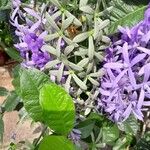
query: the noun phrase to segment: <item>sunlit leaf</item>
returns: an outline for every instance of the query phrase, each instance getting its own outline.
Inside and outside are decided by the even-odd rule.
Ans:
[[[58,136],[53,135],[49,136],[45,136],[41,142],[40,143],[39,150],[75,150],[73,143],[65,137],[62,136]]]
[[[43,117],[45,123],[52,129],[57,133],[61,134],[66,135],[72,130],[74,124],[75,118],[75,109],[73,101],[70,95],[61,87],[55,84],[45,84],[40,91],[40,104],[44,112]]]

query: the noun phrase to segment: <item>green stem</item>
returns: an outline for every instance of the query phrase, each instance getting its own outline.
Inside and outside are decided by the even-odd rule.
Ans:
[[[1,46],[4,50],[6,48],[6,44],[5,46],[4,42],[0,41],[0,48]]]
[[[38,0],[34,0],[34,9],[36,9],[37,1]]]
[[[102,2],[104,10],[107,8],[107,5],[105,0],[102,0]]]
[[[40,140],[45,133],[47,129],[47,127],[44,127],[40,135],[34,143],[34,145],[36,148]]]

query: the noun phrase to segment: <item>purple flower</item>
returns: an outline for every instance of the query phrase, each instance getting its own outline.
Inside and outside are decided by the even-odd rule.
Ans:
[[[46,32],[43,32],[39,35],[36,34],[36,32],[32,33],[28,32],[28,29],[27,32],[20,36],[20,38],[21,42],[16,44],[15,43],[15,47],[20,51],[20,54],[24,59],[23,65],[27,67],[27,66],[30,67],[35,67],[41,69],[43,68],[48,61],[50,61],[50,55],[46,52],[41,51],[41,47],[44,45],[44,41],[43,39],[46,34]]]
[[[81,131],[77,129],[73,129],[70,134],[69,136],[69,140],[70,139],[75,143],[73,144],[78,144],[81,138]]]
[[[132,113],[138,120],[143,120],[143,114],[142,112],[146,106],[150,106],[150,100],[146,100],[150,98],[150,62],[149,64],[150,58],[150,13],[150,8],[148,8],[145,13],[145,19],[130,29],[126,28],[119,27],[119,30],[122,34],[120,39],[112,44],[111,47],[106,50],[105,62],[104,67],[106,73],[101,80],[101,84],[100,91],[101,95],[98,100],[98,105],[99,109],[106,113],[110,119],[116,122],[120,122],[125,121]]]
[[[33,53],[32,58],[31,58],[35,65],[35,67],[39,68],[43,68],[48,61],[50,61],[50,55],[46,52],[40,52],[36,53]]]
[[[22,19],[23,15],[22,11],[20,11],[21,1],[19,0],[12,0],[12,6],[14,10],[13,11],[12,15],[10,17],[12,22],[14,20],[17,14],[18,14],[21,19]]]
[[[12,0],[12,4],[13,8],[16,8],[21,6],[21,0]]]
[[[60,44],[62,49],[65,48],[66,44],[66,43],[62,38],[61,43],[62,44]]]
[[[38,37],[35,33],[28,33],[30,34],[26,34],[24,37],[24,41],[27,45],[29,50],[30,50],[34,53],[38,52],[40,50],[44,43],[42,38]]]

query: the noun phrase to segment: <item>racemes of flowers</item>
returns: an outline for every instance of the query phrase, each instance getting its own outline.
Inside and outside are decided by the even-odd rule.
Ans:
[[[24,58],[24,62],[22,64],[23,66],[30,67],[35,67],[41,69],[43,69],[44,65],[50,60],[50,54],[49,56],[48,52],[43,52],[42,53],[41,48],[44,44],[44,37],[47,33],[47,32],[43,30],[42,23],[44,20],[39,13],[35,13],[35,11],[29,8],[21,8],[21,1],[19,0],[14,0],[13,2],[14,10],[11,16],[11,19],[12,25],[16,27],[16,34],[19,38],[19,41],[15,46],[20,52],[21,57]],[[19,25],[19,21],[23,23]],[[29,17],[28,19],[29,15],[31,15],[30,18]],[[43,8],[44,7],[40,8],[43,9]],[[34,22],[33,20],[34,17]]]
[[[22,63],[23,68],[18,68],[19,76],[14,82],[20,83],[19,89],[16,93],[22,100],[25,108],[31,118],[35,121],[39,121],[46,126],[42,134],[48,131],[65,135],[65,138],[71,139],[77,147],[81,147],[81,140],[91,138],[93,147],[98,149],[105,146],[110,139],[104,138],[107,133],[112,131],[115,135],[107,136],[115,143],[119,137],[119,131],[116,124],[108,120],[104,117],[93,112],[104,114],[111,120],[118,123],[122,122],[134,115],[137,119],[142,120],[144,119],[143,111],[147,111],[150,104],[149,97],[150,99],[150,54],[149,50],[150,46],[150,8],[147,9],[144,16],[144,20],[132,28],[125,28],[119,27],[119,31],[117,40],[112,37],[110,38],[107,36],[108,26],[110,22],[108,19],[104,20],[105,16],[109,12],[111,8],[104,9],[106,4],[104,1],[79,0],[75,1],[69,0],[50,0],[46,3],[42,3],[36,0],[28,3],[24,3],[20,0],[12,0],[13,8],[10,22],[15,28],[15,33],[18,41],[14,44],[23,59]],[[32,92],[33,87],[37,90]],[[56,108],[52,108],[56,104]],[[106,50],[104,56],[104,49]],[[27,82],[28,79],[32,81]],[[49,137],[54,138],[53,135]],[[56,127],[60,124],[59,128]],[[111,38],[113,42],[111,44]],[[64,89],[60,87],[61,85]]]
[[[103,58],[103,54],[102,50],[107,47],[110,41],[108,37],[104,35],[104,30],[109,24],[109,20],[103,20],[101,19],[104,12],[100,12],[100,4],[99,0],[96,4],[91,4],[87,1],[81,0],[79,4],[77,3],[75,8],[68,5],[68,7],[63,7],[66,5],[62,2],[52,1],[46,4],[38,5],[33,10],[33,6],[27,5],[18,0],[14,0],[14,9],[11,16],[11,21],[12,25],[16,27],[16,34],[19,38],[19,42],[14,45],[19,51],[21,55],[24,60],[22,65],[29,68],[37,68],[43,71],[48,71],[52,81],[65,87],[66,91],[70,93],[74,99],[74,102],[78,104],[77,110],[79,106],[79,112],[84,111],[86,115],[90,113],[91,109],[94,108],[94,97],[98,96],[99,79],[103,72],[99,67],[100,62],[102,62]],[[110,9],[109,7],[105,12],[106,14]],[[85,94],[84,99],[82,94]],[[68,0],[68,4],[70,1]],[[76,12],[80,11],[80,13]]]
[[[103,67],[105,70],[105,74],[101,80],[101,84],[100,91],[101,95],[98,101],[98,106],[101,111],[105,112],[110,119],[116,122],[121,122],[126,120],[131,114],[135,116],[138,120],[143,120],[144,114],[143,116],[143,111],[146,111],[150,105],[150,100],[149,102],[150,94],[150,5],[145,12],[144,19],[139,23],[130,29],[128,27],[126,28],[119,27],[120,35],[121,33],[119,40],[113,42],[110,47],[106,49],[105,63]]]
[[[88,2],[88,0],[80,0],[80,3],[75,3],[76,7],[72,7],[72,5],[68,5],[68,8],[62,1],[52,0],[46,4],[37,3],[36,8],[33,4],[27,5],[18,0],[13,0],[14,7],[12,13],[11,18],[11,22],[14,27],[17,27],[15,32],[19,40],[15,45],[23,59],[22,66],[29,68],[36,68],[46,73],[50,76],[50,80],[64,87],[67,92],[71,95],[76,105],[76,111],[77,113],[76,118],[83,121],[93,108],[94,110],[95,99],[99,92],[99,78],[102,76],[103,72],[100,68],[100,64],[103,60],[103,50],[108,46],[110,42],[110,38],[106,37],[104,30],[109,24],[109,20],[103,20],[101,19],[104,13],[109,12],[110,8],[101,13],[100,8],[101,2],[99,1],[95,4]],[[76,144],[79,141],[81,134],[78,130],[74,129],[69,136]],[[68,0],[68,4],[72,2]]]

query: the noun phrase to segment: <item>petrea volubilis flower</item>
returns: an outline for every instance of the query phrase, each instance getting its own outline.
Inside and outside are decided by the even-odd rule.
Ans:
[[[76,144],[78,144],[81,139],[81,131],[77,129],[73,129],[68,137]]]
[[[107,114],[110,119],[116,122],[121,122],[126,120],[131,114],[135,116],[138,120],[143,120],[143,110],[146,110],[144,106],[150,106],[150,100],[149,102],[150,94],[150,12],[150,7],[145,12],[144,19],[139,23],[130,29],[128,28],[119,27],[119,31],[121,32],[121,38],[113,43],[106,51],[105,62],[104,66],[103,66],[105,70],[105,74],[101,80],[101,85],[100,90],[101,96],[98,101],[98,107]]]
[[[47,32],[43,29],[42,25],[44,21],[45,20],[41,18],[43,17],[39,15],[39,13],[29,8],[23,8],[23,11],[19,8],[22,2],[14,0],[16,1],[13,1],[14,7],[15,9],[13,13],[12,12],[11,21],[12,25],[16,27],[16,31],[15,32],[18,37],[19,37],[19,41],[15,46],[19,51],[21,56],[24,58],[22,65],[26,67],[35,67],[39,69],[43,69],[43,68],[48,61],[50,61],[50,57],[49,53],[41,50],[41,49],[44,44],[44,38],[47,34]],[[19,24],[19,19],[26,23]],[[30,17],[31,18],[26,17],[28,14]],[[34,18],[34,22],[33,20],[32,18]],[[18,16],[19,14],[19,18]]]
[[[101,45],[101,49],[109,45],[110,39],[105,34],[104,30],[109,24],[109,19],[102,20],[101,15],[95,19],[95,15],[99,10],[94,10],[99,4],[99,2],[89,5],[94,12],[90,13],[81,10],[79,14],[74,12],[71,7],[64,7],[63,2],[59,1],[56,3],[49,3],[40,5],[40,2],[36,4],[36,6],[30,3],[28,6],[22,2],[17,5],[15,3],[14,11],[17,6],[17,10],[12,12],[11,23],[16,29],[15,35],[19,38],[15,45],[23,59],[22,65],[28,68],[36,68],[47,73],[50,77],[50,80],[64,87],[67,92],[72,96],[74,101],[77,106],[77,112],[85,112],[84,115],[87,116],[94,108],[94,100],[98,94],[99,82],[98,82],[103,73],[101,69],[99,71],[99,65],[103,60],[103,52],[99,50],[99,45]],[[77,5],[76,11],[80,9],[79,3]],[[97,34],[101,31],[101,35]],[[85,92],[85,96],[83,96]]]

